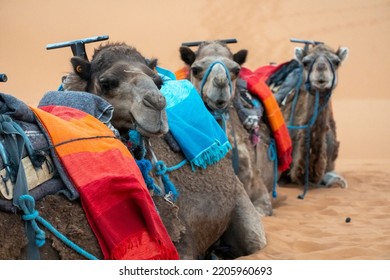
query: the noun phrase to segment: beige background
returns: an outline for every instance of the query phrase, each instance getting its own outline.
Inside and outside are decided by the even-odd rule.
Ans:
[[[100,35],[110,35],[110,41],[123,41],[136,47],[147,57],[158,57],[161,66],[174,70],[182,66],[178,51],[181,42],[212,39],[236,38],[239,43],[230,45],[233,51],[245,48],[250,50],[246,66],[252,69],[270,62],[283,62],[292,58],[295,44],[289,42],[290,37],[322,41],[335,48],[342,46],[350,47],[350,56],[340,70],[339,85],[334,94],[336,115],[341,143],[341,159],[390,159],[390,131],[388,123],[390,116],[389,89],[390,57],[387,52],[390,41],[390,0],[365,0],[280,0],[276,1],[256,0],[201,0],[191,1],[169,0],[150,0],[140,1],[118,0],[107,1],[95,0],[74,0],[60,1],[38,0],[0,0],[1,43],[0,48],[0,72],[8,74],[9,82],[0,85],[0,91],[14,95],[32,105],[36,104],[45,92],[58,88],[61,75],[70,70],[69,60],[71,56],[70,48],[46,51],[47,44]],[[87,49],[90,55],[98,44],[87,44]]]
[[[339,71],[339,84],[334,93],[333,103],[341,147],[337,168],[348,180],[350,185],[347,190],[335,189],[310,190],[304,201],[297,200],[296,196],[302,191],[301,187],[280,188],[279,194],[288,198],[275,208],[275,215],[264,219],[269,244],[266,249],[250,257],[257,259],[390,259],[390,125],[390,77],[390,0],[196,0],[192,1],[174,0],[144,0],[140,1],[120,0],[73,0],[61,1],[39,0],[0,0],[0,24],[1,28],[0,61],[0,72],[8,74],[9,82],[0,84],[0,92],[12,94],[32,105],[36,105],[46,91],[58,89],[61,76],[70,70],[71,49],[46,50],[47,44],[100,35],[110,35],[110,41],[123,41],[134,46],[148,57],[157,57],[162,67],[175,70],[182,66],[178,51],[181,42],[213,39],[236,38],[239,44],[230,45],[233,51],[245,48],[249,50],[249,57],[245,66],[252,69],[270,62],[282,63],[292,58],[295,45],[289,42],[290,37],[322,41],[335,48],[342,46],[350,48],[350,55]],[[97,44],[88,44],[87,49],[90,56]],[[347,215],[353,219],[348,225],[344,222]]]

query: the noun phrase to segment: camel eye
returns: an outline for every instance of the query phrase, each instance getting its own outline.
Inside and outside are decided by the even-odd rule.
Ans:
[[[332,62],[333,64],[336,68],[339,67],[340,63],[341,63],[339,59],[334,59]]]
[[[302,61],[302,65],[306,68],[310,66],[311,62],[311,60],[309,59],[303,59]]]
[[[158,76],[156,77],[154,77],[153,80],[158,89],[160,90],[163,84],[163,80]]]
[[[106,91],[111,90],[119,85],[119,83],[118,79],[114,78],[103,77],[99,79],[99,83],[101,88]]]
[[[238,76],[240,72],[240,67],[236,67],[232,69],[231,72],[233,75]]]
[[[191,71],[194,76],[196,76],[200,73],[202,69],[199,67],[193,67],[192,66]]]

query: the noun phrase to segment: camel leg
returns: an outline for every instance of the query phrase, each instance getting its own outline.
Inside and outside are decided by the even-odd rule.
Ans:
[[[330,106],[329,117],[329,129],[326,135],[327,147],[327,161],[326,172],[322,179],[322,183],[328,187],[334,187],[338,186],[342,188],[348,188],[348,183],[346,179],[335,171],[335,162],[338,156],[339,146],[340,144],[338,140],[337,142],[336,126],[332,110]]]
[[[236,202],[236,206],[233,211],[230,224],[222,238],[223,243],[227,245],[230,249],[231,257],[235,258],[240,256],[252,254],[262,249],[267,245],[264,228],[260,216],[251,202],[245,190],[239,185],[237,192]]]
[[[311,134],[312,139],[310,157],[310,168],[309,166],[310,174],[310,178],[309,180],[315,184],[319,184],[325,172],[326,167],[327,163],[327,153],[326,134],[320,128],[316,131]]]
[[[301,130],[297,132],[294,145],[293,158],[293,162],[291,167],[290,174],[291,180],[293,183],[302,184],[304,183],[305,167],[305,141],[304,137],[305,131]]]
[[[264,216],[268,216],[272,215],[272,204],[268,189],[263,181],[261,174],[260,166],[256,166],[256,162],[252,162],[250,154],[248,149],[245,144],[238,144],[239,158],[239,171],[238,176],[250,198],[253,204],[260,215]]]

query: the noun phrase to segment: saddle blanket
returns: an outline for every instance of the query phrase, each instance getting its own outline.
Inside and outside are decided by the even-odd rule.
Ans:
[[[288,169],[292,161],[292,143],[289,132],[278,104],[271,90],[266,83],[267,78],[275,71],[279,68],[275,67],[267,67],[258,69],[253,72],[247,68],[242,67],[240,73],[239,77],[247,82],[247,88],[249,92],[259,98],[265,108],[265,112],[276,144],[278,159],[278,170],[282,172]]]
[[[213,116],[208,111],[195,87],[187,80],[176,80],[175,74],[163,68],[158,68],[158,72],[164,81],[161,91],[166,99],[167,105],[166,109],[170,131],[182,150],[184,155],[191,165],[193,170],[197,167],[205,168],[209,165],[219,162],[228,152],[232,148],[225,133]]]
[[[131,154],[126,147],[105,124],[85,112],[70,107],[54,105],[48,105],[37,108],[31,108],[45,131],[68,176],[80,195],[81,202],[89,223],[100,245],[105,259],[178,259],[178,254],[156,210],[141,173]]]

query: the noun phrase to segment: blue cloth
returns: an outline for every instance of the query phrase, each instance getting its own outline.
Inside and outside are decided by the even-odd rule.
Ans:
[[[164,82],[160,92],[165,96],[167,103],[167,109],[166,107],[169,128],[173,136],[179,145],[186,158],[190,163],[193,170],[197,167],[205,168],[209,165],[214,164],[224,158],[228,151],[232,148],[225,133],[212,115],[208,111],[195,87],[187,80],[175,80],[175,75],[165,69],[158,68],[158,71]]]

